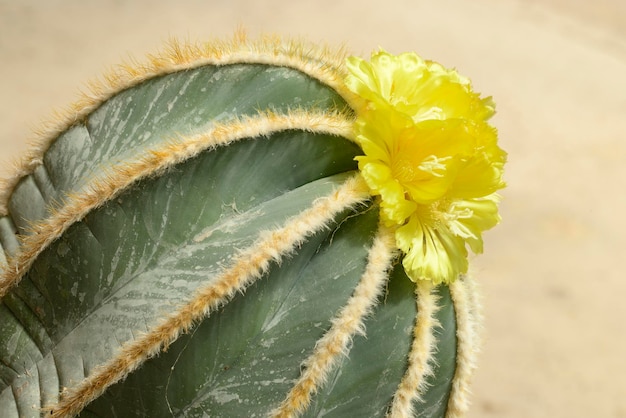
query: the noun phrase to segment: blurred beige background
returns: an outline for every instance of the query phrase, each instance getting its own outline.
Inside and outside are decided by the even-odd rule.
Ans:
[[[196,40],[230,36],[238,24],[247,28],[252,36],[267,32],[305,37],[338,45],[344,42],[353,53],[366,56],[379,45],[395,53],[410,50],[458,69],[473,80],[476,90],[494,96],[499,108],[494,122],[500,130],[501,145],[511,154],[506,176],[509,186],[503,193],[503,225],[486,234],[486,253],[473,261],[473,273],[482,283],[486,320],[485,343],[474,385],[474,405],[470,417],[626,417],[626,302],[626,279],[622,262],[626,256],[626,2],[619,0],[571,0],[529,1],[499,0],[434,1],[408,0],[362,1],[322,0],[307,2],[276,0],[257,2],[240,0],[186,1],[140,1],[0,0],[0,175],[10,172],[9,162],[24,149],[33,128],[55,108],[69,104],[83,83],[130,55],[139,57],[158,48],[168,37]]]

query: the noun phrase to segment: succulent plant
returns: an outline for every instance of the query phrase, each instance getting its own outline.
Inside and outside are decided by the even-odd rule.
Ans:
[[[361,175],[363,145],[355,131],[355,122],[366,107],[346,81],[345,52],[270,37],[254,42],[239,34],[233,41],[190,45],[172,44],[143,63],[126,64],[92,85],[77,103],[43,129],[38,144],[2,188],[0,199],[0,409],[3,417],[68,416],[94,417],[173,416],[197,417],[314,416],[343,417],[457,417],[467,409],[469,384],[477,349],[478,306],[473,283],[461,270],[450,281],[408,276],[402,261],[408,257],[398,242],[398,228],[381,215],[385,196]]]

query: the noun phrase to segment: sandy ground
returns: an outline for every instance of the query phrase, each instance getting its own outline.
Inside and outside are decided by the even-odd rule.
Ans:
[[[510,154],[502,213],[504,220],[500,227],[486,235],[486,253],[473,261],[473,273],[482,283],[486,320],[485,343],[474,387],[474,407],[469,417],[626,417],[626,335],[623,321],[626,316],[624,269],[618,264],[626,255],[626,142],[626,4],[620,0],[562,0],[540,1],[487,0],[430,2],[401,0],[371,1],[320,0],[313,2],[271,0],[264,2],[215,0],[166,2],[0,0],[0,173],[7,174],[9,161],[24,150],[32,129],[55,108],[71,102],[81,84],[130,55],[138,56],[154,50],[171,36],[195,41],[229,36],[241,24],[253,35],[269,32],[345,44],[356,54],[365,55],[380,45],[393,52],[410,50],[458,69],[473,80],[477,90],[495,97],[499,111],[494,121],[500,130],[501,144]]]

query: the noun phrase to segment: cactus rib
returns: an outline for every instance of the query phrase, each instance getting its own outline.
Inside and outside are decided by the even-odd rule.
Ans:
[[[349,119],[338,113],[327,113],[294,110],[285,115],[268,112],[223,124],[217,124],[208,132],[189,137],[172,140],[155,149],[150,150],[142,157],[135,161],[127,161],[111,168],[100,177],[93,180],[84,193],[71,193],[59,208],[51,208],[52,216],[32,225],[31,228],[35,233],[21,237],[21,245],[17,253],[8,259],[7,265],[0,276],[0,299],[4,296],[10,288],[18,284],[22,276],[28,269],[37,256],[73,224],[84,217],[88,213],[116,196],[141,179],[155,175],[205,150],[227,145],[242,139],[269,135],[273,133],[288,130],[300,130],[323,133],[350,138],[351,129]]]
[[[240,254],[234,261],[233,265],[222,273],[214,282],[199,290],[189,303],[154,328],[130,343],[124,345],[117,356],[95,370],[74,388],[68,390],[57,404],[46,407],[52,418],[57,418],[77,414],[83,407],[105,391],[111,385],[121,380],[145,361],[165,349],[183,333],[187,332],[200,320],[221,305],[226,303],[237,292],[241,292],[263,274],[268,268],[271,262],[278,262],[291,252],[309,236],[325,227],[338,213],[370,199],[367,187],[360,177],[356,176],[349,179],[329,196],[317,199],[311,207],[295,217],[290,219],[280,228],[270,231],[262,231],[257,242]]]
[[[365,335],[364,318],[371,313],[388,279],[388,271],[396,255],[395,246],[395,240],[392,232],[381,224],[368,255],[368,263],[365,271],[353,294],[337,316],[331,321],[332,326],[316,344],[314,352],[303,362],[303,372],[298,380],[281,404],[271,415],[276,418],[284,418],[297,416],[308,407],[311,401],[310,397],[326,379],[330,370],[336,365],[339,356],[347,354],[349,344],[355,334]]]
[[[469,409],[470,381],[477,364],[477,354],[479,350],[479,334],[478,329],[480,321],[480,305],[476,298],[475,284],[470,277],[464,277],[450,285],[450,294],[455,307],[455,313],[457,325],[457,343],[456,368],[448,404],[447,418],[459,418],[464,416]]]

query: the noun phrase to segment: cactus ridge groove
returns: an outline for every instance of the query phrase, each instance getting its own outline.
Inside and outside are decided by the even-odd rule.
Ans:
[[[39,321],[37,316],[30,305],[22,297],[19,293],[14,293],[2,301],[10,315],[21,327],[24,333],[37,349],[42,358],[51,345],[51,339],[42,323]],[[23,312],[29,317],[29,321],[25,320]],[[8,365],[4,359],[3,364]]]
[[[0,217],[0,269],[5,270],[8,266],[8,261],[13,254],[17,252],[20,244],[16,236],[16,232],[17,230],[15,224],[10,216]]]

